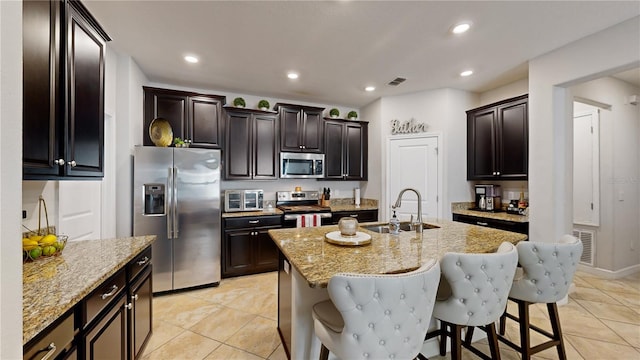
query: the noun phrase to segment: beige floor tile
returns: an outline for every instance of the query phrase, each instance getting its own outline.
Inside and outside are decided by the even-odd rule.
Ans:
[[[153,318],[153,333],[148,342],[146,346],[143,354],[147,354],[151,352],[180,334],[185,331],[183,328],[167,323],[156,318]]]
[[[284,348],[281,343],[268,358],[270,360],[287,360],[286,352],[285,352]]]
[[[627,343],[624,340],[599,320],[593,317],[577,316],[565,319],[561,319],[561,324],[563,335],[572,335],[609,342],[623,345]]]
[[[640,279],[636,279],[630,278],[627,277],[627,278],[618,279],[619,282],[623,283],[632,287],[635,289],[640,291]]]
[[[154,297],[153,312],[154,318],[187,329],[206,317],[211,313],[221,308],[221,306],[204,300],[181,294],[171,296],[171,301],[164,301],[161,303],[156,303]]]
[[[533,360],[541,359],[550,360],[554,360],[559,359],[556,346],[545,350],[532,356]],[[567,359],[574,360],[582,360],[584,359],[571,343],[565,338],[564,341],[565,352]]]
[[[584,280],[592,285],[596,288],[607,291],[624,292],[633,294],[640,295],[640,290],[625,282],[617,280],[605,279],[593,277],[585,277]]]
[[[621,292],[608,291],[607,294],[621,303],[621,304],[634,307],[640,307],[640,295]]]
[[[251,314],[226,307],[221,307],[221,308],[213,312],[208,316],[192,326],[189,330],[218,341],[224,342],[225,341],[250,321],[254,319],[256,315]]]
[[[192,294],[190,296],[214,303],[222,305],[233,303],[236,299],[248,296],[251,292],[245,288],[240,287],[236,288],[231,285],[214,288],[204,289],[198,290]]]
[[[221,345],[220,343],[198,334],[189,331],[185,331],[179,335],[145,356],[143,360],[149,360],[188,359],[203,359]]]
[[[580,305],[578,301],[571,298],[568,303],[564,304],[565,305],[558,306],[558,312],[561,319],[561,323],[564,323],[566,321],[571,321],[571,319],[577,316],[588,317],[594,317],[594,315],[592,314],[581,305]]]
[[[578,300],[576,301],[595,316],[601,319],[605,319],[630,323],[640,323],[640,314],[626,306],[622,305],[607,304],[583,300]]]
[[[584,278],[578,276],[574,276],[573,282],[576,286],[576,287],[580,286],[578,287],[594,288],[594,286],[585,280],[584,279]]]
[[[241,297],[232,302],[225,304],[228,307],[254,314],[264,316],[271,319],[277,319],[277,295],[272,293],[255,292],[257,293],[252,293],[252,296],[247,296]]]
[[[637,323],[633,324],[627,323],[608,320],[602,320],[602,322],[610,328],[625,340],[632,346],[639,348],[640,346],[640,324]]]
[[[566,338],[578,351],[585,360],[598,360],[621,359],[625,359],[632,360],[640,358],[640,353],[632,347],[623,345],[615,344],[583,337],[569,335]]]
[[[208,356],[204,359],[207,360],[259,360],[263,359],[263,358],[239,349],[223,344],[215,350]]]
[[[277,347],[280,343],[280,339],[276,329],[277,325],[276,321],[257,316],[224,343],[255,354],[264,358],[268,357]]]
[[[614,304],[622,304],[617,300],[608,294],[608,292],[604,292],[601,290],[594,288],[588,288],[577,286],[575,291],[569,296],[573,299],[578,300],[585,300],[603,303]]]

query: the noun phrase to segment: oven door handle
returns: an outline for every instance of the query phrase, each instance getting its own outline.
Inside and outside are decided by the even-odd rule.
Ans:
[[[315,215],[316,213],[312,213],[310,214],[285,214],[283,219],[286,220],[296,220],[298,215]],[[332,216],[330,212],[326,212],[328,213],[317,213],[320,216],[320,218],[331,218]]]

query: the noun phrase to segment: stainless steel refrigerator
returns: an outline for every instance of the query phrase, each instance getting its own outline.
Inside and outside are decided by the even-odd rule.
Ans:
[[[147,147],[137,146],[134,153],[133,200],[133,235],[157,234],[157,239],[152,246],[153,266],[153,289],[154,293],[219,283],[221,276],[220,255],[221,249],[220,170],[220,151],[207,149]]]

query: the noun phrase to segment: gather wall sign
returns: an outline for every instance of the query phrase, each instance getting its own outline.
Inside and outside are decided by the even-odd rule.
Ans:
[[[409,120],[405,121],[396,120],[398,119],[391,120],[391,135],[402,134],[407,134],[416,133],[427,132],[428,124],[420,122],[417,122],[413,117]]]

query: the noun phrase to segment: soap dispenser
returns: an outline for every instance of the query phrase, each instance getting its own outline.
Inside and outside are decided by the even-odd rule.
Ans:
[[[400,229],[400,222],[396,215],[396,211],[394,209],[392,217],[389,222],[389,233],[392,234],[398,234]]]

